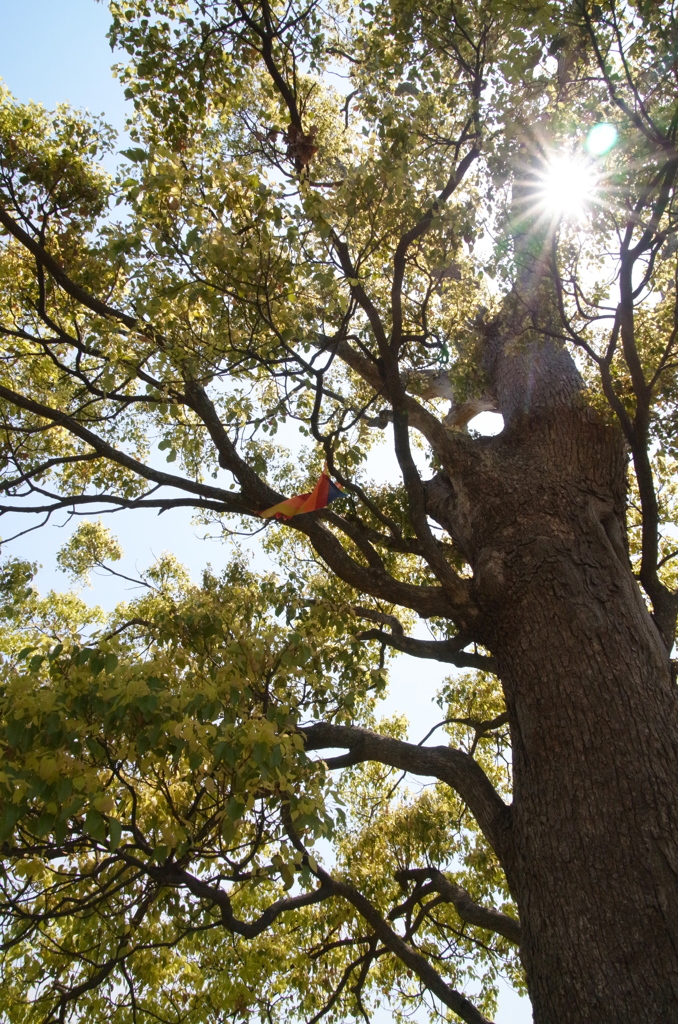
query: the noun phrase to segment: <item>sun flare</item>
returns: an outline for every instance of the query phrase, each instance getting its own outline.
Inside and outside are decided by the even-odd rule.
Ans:
[[[577,220],[581,218],[594,199],[598,183],[598,175],[590,162],[580,157],[570,156],[562,156],[550,160],[543,174],[540,192],[540,198],[546,211],[551,215],[570,220]]]

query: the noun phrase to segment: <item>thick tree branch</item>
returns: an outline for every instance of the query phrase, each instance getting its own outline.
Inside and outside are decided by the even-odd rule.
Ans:
[[[425,888],[427,892],[437,892],[448,902],[453,904],[460,918],[467,923],[499,934],[519,945],[521,940],[520,923],[515,919],[492,908],[486,908],[474,901],[466,889],[451,881],[440,871],[434,868],[401,870],[395,877],[403,886],[409,881],[415,881],[418,885],[427,880],[431,884]],[[409,900],[418,901],[425,893],[417,887]],[[397,908],[388,916],[394,918],[400,914],[402,908]]]
[[[20,226],[0,203],[0,224],[34,256],[39,265],[43,267],[57,284],[69,295],[92,312],[108,319],[116,319],[130,329],[135,329],[141,326],[136,318],[113,308],[90,294],[80,286],[71,280],[61,265],[46,251],[42,245]]]
[[[424,618],[440,616],[450,618],[471,632],[479,614],[471,595],[469,581],[459,580],[458,591],[454,595],[438,586],[418,586],[401,582],[388,574],[385,570],[363,566],[350,557],[334,534],[326,528],[320,517],[309,514],[295,517],[288,525],[307,536],[318,554],[338,576],[358,590],[385,601],[415,610]]]
[[[385,947],[397,956],[399,960],[412,970],[433,994],[439,998],[441,1002],[455,1013],[467,1024],[491,1024],[485,1016],[463,995],[448,985],[428,961],[393,930],[369,900],[350,884],[336,880],[320,867],[317,874],[323,885],[330,889],[333,894],[344,898],[353,906],[373,929],[375,934]]]
[[[238,496],[218,488],[188,480],[183,477],[153,469],[109,444],[68,414],[36,401],[0,385],[0,398],[19,408],[32,413],[65,428],[68,432],[86,442],[100,455],[119,465],[124,466],[143,478],[163,486],[175,488],[222,502],[225,509],[236,511],[244,510]]]
[[[123,509],[137,509],[144,508],[157,510],[159,514],[174,508],[200,508],[223,513],[225,511],[242,512],[244,515],[244,510],[234,507],[226,509],[222,501],[194,498],[166,498],[150,499],[144,498],[130,499],[108,494],[94,494],[90,495],[70,495],[39,505],[10,505],[0,504],[0,514],[51,514],[66,509],[74,509],[79,506],[89,506],[98,504],[116,506],[102,511],[113,512]]]
[[[168,864],[158,867],[143,863],[135,857],[120,850],[118,854],[123,860],[140,868],[159,884],[186,888],[195,896],[217,906],[220,912],[223,925],[231,932],[249,939],[255,938],[268,928],[282,913],[312,905],[329,898],[333,894],[329,886],[322,884],[315,891],[281,899],[272,904],[257,918],[251,922],[242,921],[234,915],[231,900],[228,894],[218,886],[203,880],[175,864]]]
[[[322,887],[347,900],[373,929],[375,935],[388,950],[415,973],[429,990],[468,1024],[491,1024],[465,996],[449,986],[423,955],[418,952],[394,931],[370,901],[353,886],[346,882],[336,879],[321,867],[312,865],[307,852],[295,829],[288,809],[283,808],[283,819],[293,845],[305,855],[306,862],[321,883]]]
[[[149,467],[111,445],[68,414],[36,401],[0,385],[0,397],[13,405],[61,426],[88,444],[99,454],[156,484],[186,491],[208,501],[217,502],[219,510],[251,515],[251,505],[267,506],[281,500],[281,495],[271,489],[240,456],[219,421],[213,404],[201,387],[194,383],[187,387],[189,402],[205,423],[218,449],[222,466],[230,470],[244,487],[240,495]],[[294,518],[289,526],[307,535],[318,553],[338,575],[359,590],[374,596],[415,610],[423,616],[446,615],[460,619],[469,626],[475,615],[467,582],[460,580],[455,602],[441,588],[416,586],[398,581],[381,568],[362,566],[348,554],[338,540],[321,522],[315,513]],[[121,506],[127,503],[104,497],[84,496],[61,500],[33,510],[50,512],[75,503],[115,500]],[[7,506],[2,511],[15,511],[14,507]],[[170,502],[162,502],[161,507],[169,507]]]
[[[463,647],[469,643],[468,639],[461,641],[454,639],[439,641],[428,641],[402,635],[396,635],[375,629],[358,634],[359,638],[365,640],[377,640],[397,650],[415,657],[429,659],[451,664],[463,668],[472,668],[490,672],[496,672],[496,663],[492,657],[463,651]]]
[[[460,433],[452,434],[446,430],[441,420],[426,409],[412,395],[406,394],[404,400],[410,426],[420,432],[437,452],[447,452],[448,458],[468,460],[470,456],[466,438]],[[378,394],[385,394],[385,382],[378,365],[359,352],[345,339],[336,339],[320,336],[320,343],[330,351],[335,351],[341,360],[348,366]],[[393,415],[391,410],[385,410],[388,421],[392,423]],[[382,428],[387,424],[379,421],[377,425]]]
[[[262,27],[248,12],[245,6],[236,0],[235,6],[244,22],[258,38],[261,44],[261,54],[272,81],[287,107],[291,122],[296,127],[301,130],[302,126],[301,119],[294,90],[289,86],[276,63],[273,51],[273,40],[281,35],[286,26],[284,22],[276,31],[271,22],[270,11],[267,4],[263,5],[266,26]],[[301,171],[301,166],[296,169]]]
[[[205,425],[218,453],[220,466],[234,474],[241,485],[248,501],[256,505],[269,506],[277,501],[282,500],[280,496],[261,479],[241,457],[220,420],[215,406],[202,385],[195,381],[187,381],[185,387],[187,402]]]
[[[381,612],[376,609],[358,605],[352,605],[351,610],[355,615],[380,624],[391,627],[392,635],[403,636],[404,630],[401,622],[396,616]]]
[[[325,760],[329,768],[347,767],[367,761],[375,761],[417,775],[432,776],[452,787],[468,805],[487,840],[504,867],[510,855],[510,836],[511,808],[505,804],[480,766],[470,755],[451,747],[441,746],[427,748],[391,738],[360,727],[319,723],[303,728],[306,751],[348,747],[349,754]]]
[[[450,175],[447,182],[435,202],[412,228],[401,236],[394,254],[391,299],[392,318],[393,322],[392,344],[396,349],[401,343],[403,317],[402,310],[402,290],[406,267],[406,259],[409,248],[416,240],[428,232],[440,207],[444,205],[459,185],[468,170],[481,151],[474,147],[461,159]]]
[[[378,565],[363,566],[349,555],[337,538],[322,522],[318,513],[295,516],[287,526],[306,535],[319,555],[337,575],[360,591],[416,611],[424,617],[440,615],[462,620],[470,625],[477,614],[471,599],[469,583],[460,579],[454,599],[441,588],[416,586],[400,582]],[[214,405],[202,386],[191,381],[186,387],[188,401],[204,422],[217,449],[221,466],[233,473],[243,488],[243,497],[253,505],[270,506],[284,497],[267,486],[238,453],[220,422]]]

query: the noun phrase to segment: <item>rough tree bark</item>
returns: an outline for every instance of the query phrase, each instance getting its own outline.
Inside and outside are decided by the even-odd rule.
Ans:
[[[520,946],[537,1024],[621,1024],[678,1020],[678,726],[668,651],[634,581],[622,538],[627,458],[621,432],[584,404],[570,356],[550,342],[534,338],[512,353],[510,345],[498,345],[493,379],[507,424],[500,437],[473,442],[478,458],[462,467],[453,455],[428,489],[428,511],[451,533],[474,569],[475,597],[483,613],[478,628],[495,657],[507,704],[513,746],[514,802],[504,868],[519,908],[523,938]]]

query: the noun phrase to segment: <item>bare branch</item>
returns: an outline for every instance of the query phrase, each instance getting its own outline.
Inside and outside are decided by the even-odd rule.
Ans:
[[[23,409],[63,427],[75,436],[89,444],[96,452],[112,461],[129,469],[141,477],[162,485],[186,491],[208,498],[215,498],[222,502],[225,509],[236,511],[246,511],[236,495],[212,486],[190,481],[183,477],[153,469],[114,447],[66,413],[52,408],[0,385],[0,397],[19,408]]]
[[[452,882],[440,871],[434,868],[401,870],[395,877],[404,887],[409,880],[415,881],[419,886],[424,881],[429,881],[431,885],[426,887],[426,892],[437,892],[448,902],[453,904],[460,918],[469,924],[492,931],[519,945],[521,940],[520,924],[517,920],[492,908],[486,908],[475,902],[464,888]],[[416,888],[410,899],[420,898],[425,894]],[[397,908],[388,916],[394,918],[399,915],[400,908]]]
[[[349,754],[325,760],[329,768],[344,768],[367,761],[374,761],[418,775],[435,777],[453,788],[468,805],[487,840],[504,866],[510,858],[511,809],[501,798],[483,770],[473,757],[459,750],[445,746],[427,748],[391,738],[360,727],[319,723],[303,728],[306,751],[348,747]]]
[[[467,1024],[491,1024],[469,1000],[456,990],[450,987],[422,954],[417,951],[395,932],[370,901],[353,886],[344,881],[337,880],[321,867],[317,866],[314,870],[308,858],[307,852],[296,834],[288,813],[286,823],[287,831],[295,846],[304,853],[311,869],[323,886],[332,893],[347,900],[373,929],[375,935],[387,949],[397,956],[399,960],[416,973],[424,985]]]
[[[258,918],[251,922],[242,921],[234,916],[230,896],[221,888],[195,876],[190,872],[176,864],[168,864],[158,867],[143,863],[123,850],[118,850],[119,858],[141,869],[159,884],[186,888],[195,896],[217,906],[220,912],[223,925],[230,931],[249,939],[255,938],[269,927],[282,913],[315,904],[329,898],[332,894],[330,888],[323,884],[311,892],[281,899],[268,907]]]
[[[372,608],[358,605],[352,605],[351,609],[355,615],[384,625],[390,626],[392,633],[402,637],[404,633],[402,624],[396,616],[384,613]]]
[[[496,661],[491,657],[463,651],[468,642],[468,638],[452,639],[440,641],[428,641],[401,635],[396,635],[375,629],[358,634],[359,638],[365,640],[377,640],[399,651],[418,658],[429,659],[451,664],[463,668],[472,668],[490,672],[496,672]]]
[[[316,551],[335,573],[358,590],[377,598],[415,610],[423,617],[446,616],[460,623],[470,631],[479,614],[471,595],[470,581],[459,579],[459,587],[454,597],[441,587],[412,585],[397,580],[384,570],[373,567],[365,567],[351,558],[334,534],[324,526],[321,513],[316,515],[302,515],[294,517],[288,525],[309,537]]]

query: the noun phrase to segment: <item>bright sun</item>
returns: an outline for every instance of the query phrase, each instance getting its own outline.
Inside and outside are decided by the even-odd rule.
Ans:
[[[580,157],[562,156],[550,160],[543,175],[539,193],[544,208],[550,215],[576,221],[581,218],[594,197],[598,183],[598,175],[590,162]]]

